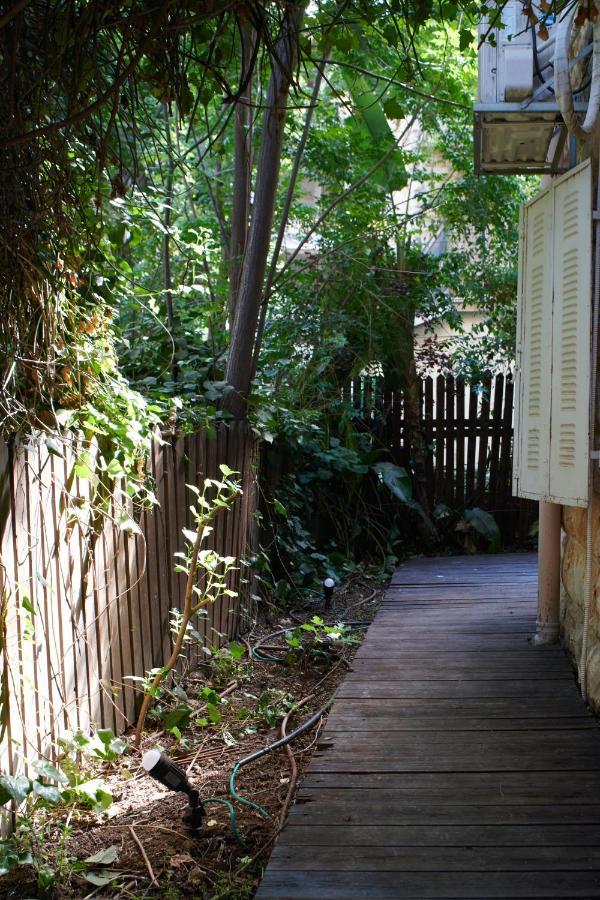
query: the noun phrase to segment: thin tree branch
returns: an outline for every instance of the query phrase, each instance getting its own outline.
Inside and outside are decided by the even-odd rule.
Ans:
[[[18,2],[0,18],[0,28],[3,28],[25,8],[30,4],[31,0],[18,0]]]
[[[290,267],[302,249],[333,210],[351,194],[369,180],[374,173],[384,164],[399,147],[403,139],[418,117],[420,110],[415,112],[396,141],[392,145],[374,165],[359,179],[351,185],[335,198],[322,213],[297,246],[284,265],[279,271],[273,281],[273,287],[277,284],[282,276]]]
[[[380,81],[385,81],[388,86],[392,85],[400,87],[410,93],[436,103],[442,104],[465,110],[470,110],[469,106],[459,102],[436,96],[420,90],[394,78],[388,76],[380,75],[360,66],[344,61],[331,59],[330,64],[352,70],[364,75]],[[325,60],[320,59],[314,59],[314,63],[320,63]]]

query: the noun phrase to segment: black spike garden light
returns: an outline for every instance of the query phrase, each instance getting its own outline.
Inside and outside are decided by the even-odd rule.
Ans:
[[[334,578],[328,577],[323,580],[324,605],[325,609],[330,609],[332,605],[332,601],[335,589],[335,583]]]
[[[175,792],[180,792],[186,794],[188,798],[188,807],[182,818],[185,825],[192,830],[201,829],[203,819],[205,815],[205,810],[198,790],[191,785],[185,772],[165,754],[156,749],[152,749],[145,752],[142,759],[142,765],[148,774],[162,785]]]
[[[200,832],[205,814],[205,806],[214,803],[223,805],[228,808],[232,833],[241,848],[249,849],[238,831],[236,813],[232,800],[251,809],[269,819],[271,814],[265,808],[242,796],[238,792],[235,784],[237,776],[241,768],[260,759],[269,753],[289,743],[316,725],[326,713],[334,700],[335,693],[320,710],[312,715],[296,729],[284,737],[254,752],[235,763],[230,775],[229,790],[232,801],[222,797],[207,797],[200,800],[200,793],[190,782],[185,772],[172,760],[167,755],[156,749],[147,750],[142,756],[142,766],[148,775],[170,790],[185,794],[188,798],[188,806],[182,817],[184,824],[198,836]]]
[[[240,846],[244,849],[249,849],[238,831],[235,804],[240,804],[267,818],[271,818],[268,810],[256,803],[240,795],[236,788],[236,779],[239,772],[244,766],[257,761],[269,753],[288,744],[317,725],[329,709],[335,699],[335,691],[325,704],[293,731],[287,735],[237,761],[232,768],[229,781],[229,792],[231,799],[223,797],[205,797],[201,799],[199,790],[192,785],[185,771],[164,753],[157,749],[146,750],[142,758],[142,766],[148,775],[170,790],[185,794],[188,799],[188,806],[182,817],[184,824],[197,835],[200,833],[206,812],[205,806],[214,803],[226,806],[229,812],[232,833]],[[258,652],[260,646],[278,636],[294,629],[285,628],[263,638],[252,647],[252,658],[262,661],[279,663],[284,661],[276,657],[263,655]],[[330,605],[335,588],[335,581],[331,578],[326,578],[323,583],[325,606]],[[343,626],[352,629],[363,629],[368,627],[369,622],[350,622]],[[298,709],[306,701],[301,701],[294,709]]]

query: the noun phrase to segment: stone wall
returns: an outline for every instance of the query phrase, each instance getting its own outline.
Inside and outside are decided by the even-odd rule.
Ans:
[[[566,647],[572,654],[577,664],[581,654],[584,608],[586,552],[587,509],[563,507],[562,516],[561,613],[562,630]],[[594,536],[592,578],[594,593],[590,614],[586,669],[588,702],[595,711],[600,712],[600,496],[595,492],[593,510],[593,532]]]

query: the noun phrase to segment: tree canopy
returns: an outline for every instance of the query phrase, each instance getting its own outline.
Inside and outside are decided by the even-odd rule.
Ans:
[[[436,532],[419,485],[423,446],[416,407],[419,360],[414,341],[415,319],[447,320],[460,332],[459,304],[475,304],[486,314],[486,326],[437,358],[472,378],[513,357],[517,206],[529,189],[523,178],[475,178],[471,160],[471,105],[475,90],[478,4],[343,1],[311,3],[205,2],[21,2],[0,15],[3,114],[0,129],[0,229],[3,275],[0,291],[0,409],[4,435],[33,428],[79,431],[98,442],[105,467],[128,475],[131,492],[145,491],[142,461],[153,425],[214,428],[218,421],[248,416],[259,434],[311,470],[331,473],[356,481],[378,460],[376,444],[358,429],[348,402],[348,384],[363,372],[379,371],[389,386],[405,390],[412,453],[411,470],[423,533],[432,541]],[[297,503],[299,482],[288,479],[287,498]]]

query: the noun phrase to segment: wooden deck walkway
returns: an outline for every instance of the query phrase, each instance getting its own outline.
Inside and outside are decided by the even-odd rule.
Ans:
[[[316,898],[547,898],[600,897],[600,732],[579,696],[569,661],[560,647],[535,648],[528,640],[535,628],[536,556],[516,555],[409,561],[399,569],[338,696],[288,822],[275,849],[258,892],[257,899]]]

